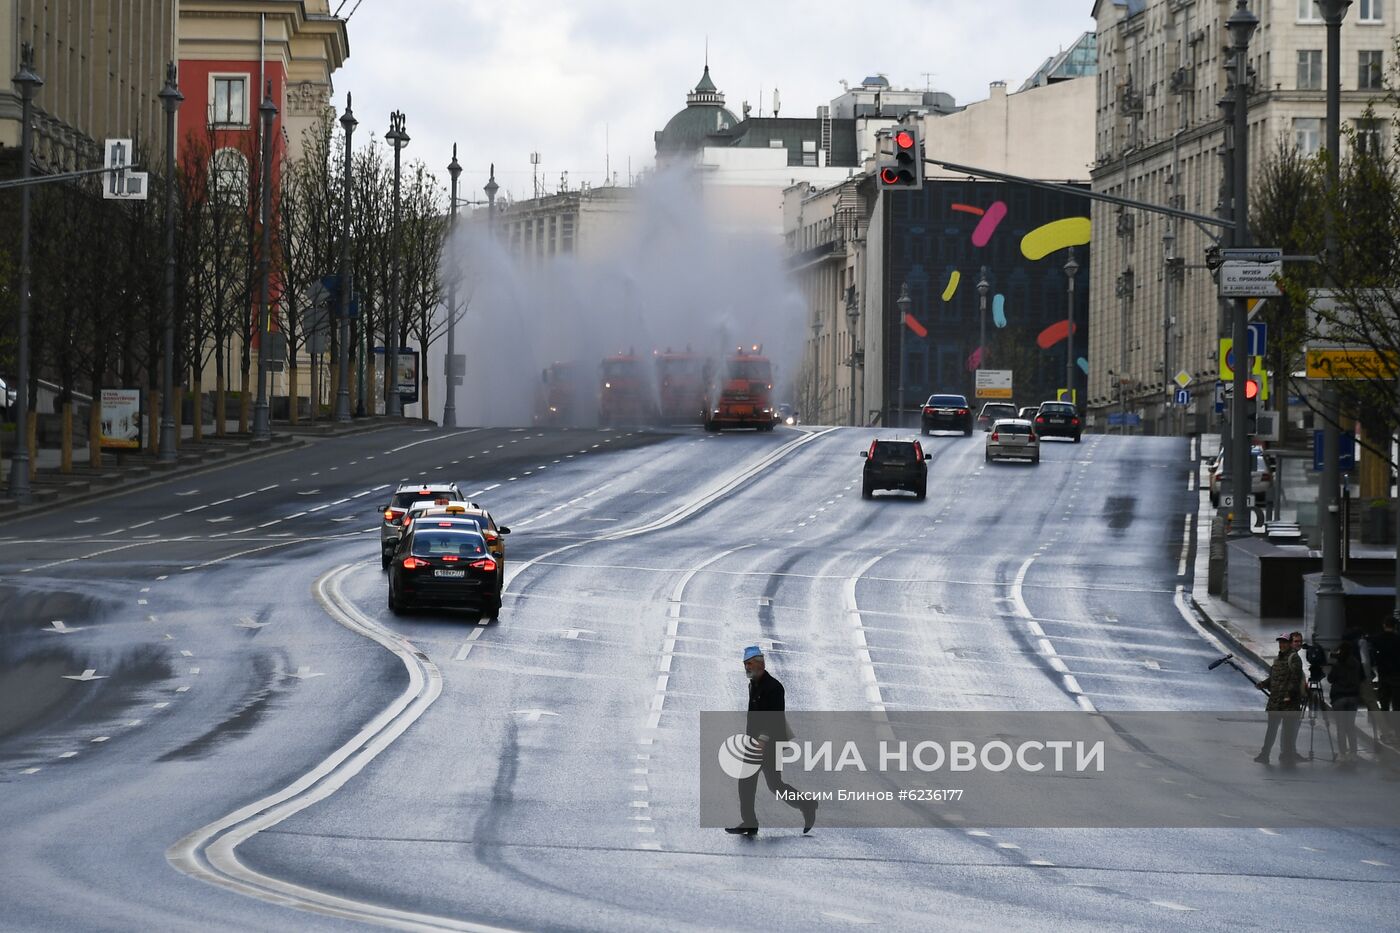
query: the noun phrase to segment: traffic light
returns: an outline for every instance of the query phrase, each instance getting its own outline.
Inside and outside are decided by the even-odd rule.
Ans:
[[[1257,411],[1260,389],[1260,384],[1258,378],[1252,377],[1245,381],[1245,419],[1246,433],[1250,436],[1256,435],[1258,429],[1257,422]]]
[[[919,128],[915,125],[897,125],[892,133],[893,155],[891,159],[881,161],[877,168],[880,187],[884,189],[898,189],[921,190],[923,183],[922,147],[919,134]]]

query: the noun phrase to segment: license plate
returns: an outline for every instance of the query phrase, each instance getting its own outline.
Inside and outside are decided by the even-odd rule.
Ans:
[[[434,571],[434,577],[445,578],[465,578],[465,570],[443,569],[438,569]]]

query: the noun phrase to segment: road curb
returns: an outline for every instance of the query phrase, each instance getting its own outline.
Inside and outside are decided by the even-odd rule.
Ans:
[[[147,488],[201,474],[230,465],[248,462],[311,446],[311,442],[365,434],[404,425],[433,425],[416,419],[378,418],[354,424],[351,428],[321,432],[281,430],[266,441],[235,439],[228,441],[211,439],[210,443],[228,446],[213,446],[195,455],[181,455],[175,466],[157,462],[129,466],[123,469],[93,474],[79,473],[71,474],[41,473],[30,483],[36,501],[22,505],[7,499],[0,499],[0,525],[76,503],[93,501],[123,493]]]

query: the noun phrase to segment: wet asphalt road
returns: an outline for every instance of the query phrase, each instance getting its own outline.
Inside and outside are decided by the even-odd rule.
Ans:
[[[1256,710],[1256,695],[1238,676],[1204,669],[1218,655],[1177,609],[1189,515],[1195,511],[1184,441],[1095,437],[1046,447],[1040,467],[983,464],[980,436],[933,438],[928,501],[858,494],[864,431],[780,430],[770,435],[485,429],[452,432],[400,429],[335,440],[0,526],[0,808],[8,924],[18,927],[338,929],[368,919],[417,925],[631,929],[882,924],[893,928],[1281,928],[1390,925],[1399,876],[1395,833],[1285,830],[867,830],[767,831],[750,841],[696,826],[698,711],[742,706],[741,645],[762,643],[793,708],[847,710]],[[510,526],[507,595],[498,625],[455,614],[391,615],[385,607],[375,516],[390,483],[420,477],[456,480]],[[244,881],[231,883],[211,825],[255,801],[272,816],[236,846]]]

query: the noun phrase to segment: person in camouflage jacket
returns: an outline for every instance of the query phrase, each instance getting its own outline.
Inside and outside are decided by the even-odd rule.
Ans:
[[[1300,716],[1298,711],[1302,709],[1306,688],[1301,661],[1289,636],[1280,636],[1278,640],[1279,653],[1271,667],[1267,683],[1269,698],[1266,707],[1268,722],[1263,748],[1254,760],[1261,763],[1268,763],[1276,737],[1282,727],[1280,763],[1297,762],[1296,739],[1300,724]]]

